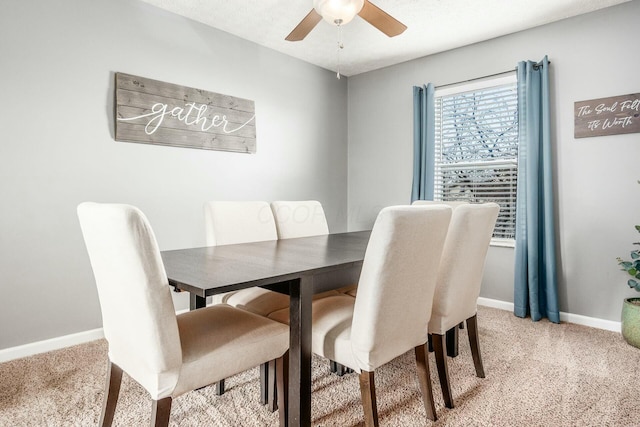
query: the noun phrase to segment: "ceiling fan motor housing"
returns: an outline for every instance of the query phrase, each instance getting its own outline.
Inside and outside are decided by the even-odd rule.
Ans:
[[[362,9],[364,5],[364,0],[313,0],[313,8],[321,15],[324,20],[334,25],[343,25],[349,23]]]

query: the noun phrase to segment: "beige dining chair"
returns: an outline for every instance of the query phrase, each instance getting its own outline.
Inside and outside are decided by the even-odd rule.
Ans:
[[[433,201],[419,200],[415,200],[412,205],[420,206],[420,205],[424,206],[443,205],[449,206],[453,209],[460,205],[469,204],[465,201]],[[344,292],[347,294],[354,297],[357,295],[357,287],[353,287]]]
[[[176,315],[165,270],[154,234],[144,214],[133,206],[118,204],[86,203],[79,204],[77,212],[97,287],[102,314],[104,335],[108,343],[109,364],[100,425],[109,426],[113,422],[123,371],[147,390],[153,400],[151,425],[168,426],[173,398],[275,359],[279,367],[280,422],[282,426],[286,420],[286,380],[289,331],[287,327],[258,315],[223,304],[216,305]]]
[[[428,336],[427,329],[441,255],[452,211],[450,207],[441,206],[399,206],[383,208],[376,219],[367,248],[358,285],[359,289],[356,298],[345,295],[333,296],[314,301],[312,311],[312,349],[317,354],[346,366],[359,373],[360,388],[366,426],[378,426],[374,373],[376,369],[411,349],[415,352],[418,371],[418,377],[427,418],[436,420],[426,348]],[[288,321],[288,312],[282,310],[271,314],[273,320]]]
[[[315,200],[309,200],[305,201],[275,201],[270,204],[276,221],[278,236],[280,239],[284,239],[315,236],[329,234],[329,229],[324,210],[321,203]],[[318,299],[334,295],[346,294],[357,291],[357,284],[349,284],[330,291],[314,295],[314,299]],[[335,361],[330,361],[330,370],[340,376],[347,372],[346,368],[336,363]]]
[[[472,356],[477,376],[481,378],[485,376],[480,352],[477,322],[477,301],[479,296],[486,256],[500,208],[496,203],[460,205],[454,209],[441,260],[428,330],[431,335],[441,387],[445,404],[449,409],[454,407],[451,391],[445,349],[445,335],[447,331],[466,321]]]
[[[446,333],[447,350],[447,354],[453,356],[458,355],[458,327],[463,330],[464,326],[464,321],[457,326],[452,328]],[[456,207],[469,204],[469,201],[442,201],[420,200],[415,200],[411,205],[432,205],[443,204],[451,207],[455,210]],[[433,351],[432,343],[430,336],[429,343],[429,352]]]
[[[276,223],[278,238],[283,239],[314,236],[319,235],[325,235],[329,233],[329,229],[324,211],[320,202],[312,200],[306,201],[275,201],[271,203],[271,207]]]
[[[253,242],[274,241],[278,239],[275,221],[270,205],[264,201],[210,201],[204,204],[206,240],[207,246],[215,246]],[[224,303],[267,317],[270,313],[289,306],[289,296],[259,287],[251,287],[246,289],[220,294],[212,296],[212,304]],[[268,404],[271,410],[275,411],[277,407],[275,392],[275,364],[263,364],[260,369],[261,385],[261,403]],[[216,386],[216,393],[220,395],[224,394],[225,385],[224,378]]]

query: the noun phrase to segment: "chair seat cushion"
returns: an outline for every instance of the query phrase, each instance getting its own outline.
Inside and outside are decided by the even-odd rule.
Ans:
[[[355,362],[351,345],[351,328],[355,298],[343,294],[318,299],[313,301],[312,316],[312,351],[321,356],[339,363],[360,372],[360,370]],[[268,318],[287,324],[289,320],[288,308],[271,313]]]
[[[188,312],[177,316],[183,363],[176,388],[171,395],[175,397],[183,393],[215,382],[282,356],[289,347],[289,330],[287,326],[258,315],[223,304],[212,306]]]
[[[211,298],[211,304],[208,305],[210,305],[214,304],[227,303],[230,297],[240,291],[232,291],[224,293],[213,295]]]
[[[258,287],[253,287],[233,292],[235,293],[227,298],[225,302],[230,305],[262,316],[266,316],[273,312],[289,306],[289,297],[283,294]]]
[[[357,292],[357,284],[358,283],[346,286],[336,289],[339,293],[350,295],[355,297],[355,296]]]
[[[274,312],[283,309],[289,310],[289,297],[287,295],[257,287],[236,291],[230,296],[221,301],[227,304],[265,317]],[[313,300],[330,296],[340,295],[339,292],[333,290],[313,295]]]

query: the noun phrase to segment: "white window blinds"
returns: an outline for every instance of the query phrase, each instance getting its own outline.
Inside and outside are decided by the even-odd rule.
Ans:
[[[494,234],[494,242],[514,240],[515,236],[515,223],[517,168],[518,130],[517,93],[515,75],[505,78],[482,81],[479,88],[466,86],[435,92],[436,125],[435,182],[434,199],[447,201],[462,200],[474,203],[497,202],[501,207]]]

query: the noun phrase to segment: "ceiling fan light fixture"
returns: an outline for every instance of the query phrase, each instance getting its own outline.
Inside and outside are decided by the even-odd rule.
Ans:
[[[349,23],[362,9],[364,5],[364,0],[313,0],[313,8],[321,15],[324,20],[334,25],[343,25]]]

